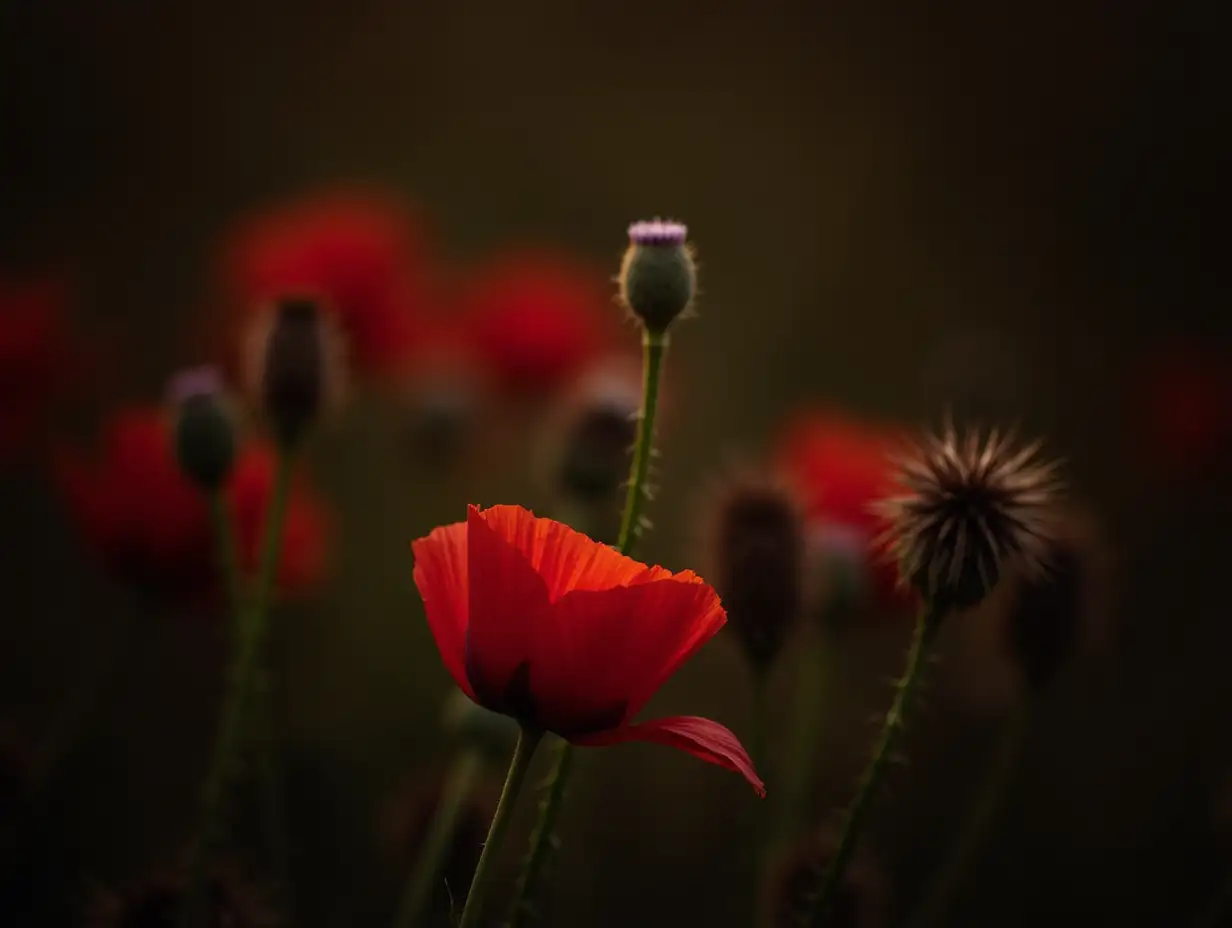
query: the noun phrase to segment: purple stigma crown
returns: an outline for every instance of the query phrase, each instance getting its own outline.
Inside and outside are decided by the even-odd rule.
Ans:
[[[224,389],[222,378],[218,368],[211,366],[204,366],[183,370],[172,377],[169,384],[168,395],[171,402],[178,406],[192,397],[206,395],[212,396],[222,393]]]
[[[628,238],[634,245],[662,246],[683,246],[686,240],[688,229],[683,223],[657,218],[633,223],[628,228]]]

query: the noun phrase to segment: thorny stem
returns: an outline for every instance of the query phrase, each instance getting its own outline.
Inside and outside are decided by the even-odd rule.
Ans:
[[[909,923],[914,928],[924,928],[939,923],[989,829],[998,813],[1020,757],[1027,728],[1028,706],[1025,701],[1012,712],[999,733],[996,746],[989,758],[979,790],[968,809],[960,830],[942,865],[933,879],[924,900]]]
[[[647,484],[653,447],[659,392],[669,340],[668,334],[643,331],[643,381],[639,424],[630,467],[630,474],[621,524],[616,547],[621,554],[630,556],[644,528],[641,512],[648,493]],[[574,747],[565,742],[560,748],[548,782],[548,793],[540,808],[539,818],[532,835],[530,848],[520,873],[509,917],[510,928],[519,928],[530,909],[545,862],[545,857],[554,842],[554,826],[572,768]]]
[[[523,727],[520,733],[501,796],[469,890],[458,928],[476,928],[480,923],[482,908],[489,887],[492,863],[502,845],[510,823],[515,802],[529,768],[531,760],[544,732]]]
[[[236,624],[237,636],[229,670],[229,680],[208,775],[203,789],[201,815],[196,836],[189,850],[188,889],[180,922],[186,928],[205,928],[208,918],[205,878],[209,855],[224,834],[227,793],[246,730],[244,716],[249,706],[262,655],[267,602],[280,559],[293,459],[290,454],[283,452],[279,456],[270,507],[267,514],[255,588],[251,600],[239,612]],[[215,532],[228,532],[227,520],[215,517]],[[229,542],[219,541],[220,550]]]
[[[395,923],[396,928],[415,928],[430,903],[432,893],[438,882],[461,818],[461,814],[480,780],[484,767],[483,757],[477,750],[467,750],[460,754],[446,776],[444,788],[425,837],[405,886]]]
[[[918,616],[904,674],[898,684],[894,700],[887,715],[871,759],[862,776],[856,796],[848,810],[837,850],[826,872],[820,890],[801,924],[815,928],[824,928],[845,871],[851,860],[873,799],[891,759],[895,745],[904,727],[905,716],[920,681],[928,652],[940,624],[941,610],[929,602],[922,608]]]

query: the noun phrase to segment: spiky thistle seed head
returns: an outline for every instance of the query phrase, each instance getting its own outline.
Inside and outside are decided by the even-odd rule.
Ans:
[[[1053,507],[1061,489],[1056,461],[1040,462],[1040,443],[1018,445],[1013,434],[992,430],[985,438],[974,428],[961,437],[949,421],[939,433],[924,435],[913,450],[898,458],[897,482],[905,492],[876,505],[890,525],[880,540],[898,561],[901,580],[915,586],[927,601],[942,610],[968,608],[986,597],[1009,565],[1029,576],[1041,572],[1053,529]]]
[[[316,295],[287,295],[259,312],[249,333],[248,350],[248,380],[278,444],[285,449],[297,447],[311,427],[323,414],[341,403],[344,375],[343,340],[332,311]]]
[[[628,229],[629,244],[623,257],[618,278],[620,300],[650,335],[663,336],[674,322],[691,308],[696,293],[697,269],[693,248],[687,242],[687,227],[682,223],[659,219],[633,223]]]
[[[796,494],[788,484],[755,470],[733,472],[714,486],[703,532],[708,575],[723,603],[730,625],[752,667],[761,670],[768,668],[778,656],[802,607],[804,580],[805,538],[803,518]]]

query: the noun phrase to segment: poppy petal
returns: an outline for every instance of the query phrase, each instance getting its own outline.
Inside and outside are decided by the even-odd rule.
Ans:
[[[518,549],[526,560],[543,579],[553,603],[572,590],[602,590],[671,578],[671,572],[659,567],[649,567],[619,553],[611,546],[598,542],[560,522],[538,517],[520,506],[500,505],[483,510],[481,514],[491,529]]]
[[[741,775],[751,784],[761,798],[766,794],[764,783],[758,775],[749,756],[737,738],[729,729],[709,719],[690,716],[676,716],[623,727],[572,740],[578,745],[591,746],[609,745],[631,741],[646,741],[676,748]]]
[[[460,522],[434,529],[429,535],[412,542],[414,561],[414,580],[424,602],[428,622],[444,665],[460,688],[474,700],[475,694],[466,674],[465,655],[469,605],[468,586],[468,523]]]
[[[545,705],[559,705],[580,724],[582,719],[601,717],[614,705],[625,705],[624,720],[634,718],[663,683],[724,624],[725,617],[714,590],[689,572],[664,579],[606,590],[576,590],[563,597],[551,610],[552,654],[538,655],[537,665],[546,669],[536,685]],[[578,700],[578,694],[587,694],[585,701]]]
[[[538,655],[554,653],[550,640],[551,624],[545,615],[548,605],[547,587],[532,566],[512,542],[492,528],[478,507],[470,505],[466,524],[469,598],[469,622],[465,631],[465,669],[479,702],[500,712],[505,693],[516,672]],[[522,668],[521,673],[538,675],[542,668],[537,664],[529,668]]]

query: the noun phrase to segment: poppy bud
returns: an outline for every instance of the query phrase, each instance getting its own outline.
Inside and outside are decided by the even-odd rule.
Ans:
[[[1103,565],[1098,541],[1093,531],[1074,515],[1057,519],[1056,536],[1049,545],[1042,571],[1014,577],[1007,589],[1004,634],[1008,652],[1019,668],[1027,685],[1036,691],[1047,686],[1091,634],[1091,625],[1102,622]]]
[[[711,577],[727,611],[728,619],[749,661],[760,670],[767,667],[776,659],[801,608],[804,552],[803,524],[796,500],[787,487],[756,475],[740,475],[729,480],[713,505],[713,517],[708,540]]]
[[[328,407],[336,403],[340,387],[341,351],[335,321],[314,297],[290,296],[277,301],[268,311],[260,315],[252,336],[249,375],[278,445],[286,450],[298,447],[308,430]]]
[[[796,928],[808,907],[835,850],[835,843],[830,837],[810,834],[790,847],[774,862],[767,878],[765,906],[768,911],[768,924],[776,928]],[[880,928],[886,924],[885,892],[879,873],[867,859],[859,859],[845,870],[826,924],[838,928]]]
[[[491,760],[505,762],[511,756],[519,735],[518,725],[513,719],[481,707],[459,690],[454,690],[446,700],[443,715],[443,726],[448,734],[467,747],[478,750]]]
[[[623,257],[619,276],[620,298],[629,311],[640,320],[646,331],[654,335],[664,335],[671,324],[691,307],[696,291],[697,268],[691,246],[686,242],[687,227],[680,223],[656,219],[634,223],[628,227],[629,245]]]
[[[236,451],[235,429],[232,416],[226,404],[221,377],[215,368],[204,367],[183,371],[172,379],[169,393],[175,412],[173,442],[180,468],[198,487],[207,492],[215,492],[225,485],[233,468]]]

